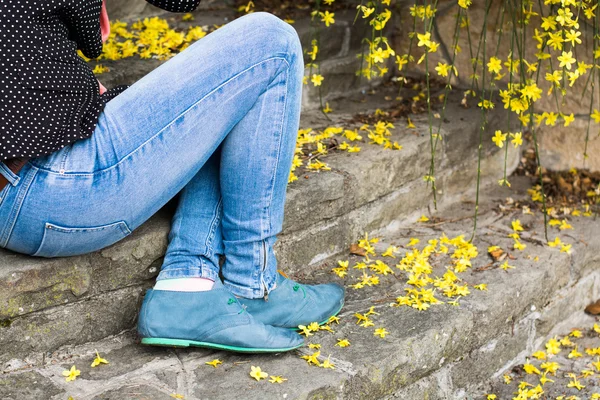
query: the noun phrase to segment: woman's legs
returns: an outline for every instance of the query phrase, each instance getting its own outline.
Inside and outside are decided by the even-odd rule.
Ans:
[[[214,280],[218,265],[218,254],[226,254],[222,272],[226,287],[236,295],[249,298],[262,297],[273,288],[276,279],[277,261],[273,252],[276,236],[282,229],[286,189],[295,147],[300,114],[303,62],[300,54],[291,71],[274,80],[246,114],[235,126],[223,141],[219,150],[183,190],[173,222],[170,237],[170,242],[158,280],[192,275],[189,269],[199,269],[203,276]]]
[[[237,266],[231,268],[232,283],[248,286],[247,293],[263,293],[261,283],[273,284],[275,271],[262,272],[257,241],[276,233],[278,221],[266,208],[282,203],[280,182],[289,172],[292,154],[288,149],[294,146],[298,125],[303,68],[301,44],[294,29],[273,15],[257,12],[237,19],[202,39],[137,82],[106,105],[92,137],[74,143],[49,156],[33,159],[21,170],[19,178],[3,192],[0,207],[0,246],[22,253],[50,257],[82,254],[101,249],[121,239],[138,227],[183,189],[182,200],[175,219],[170,250],[161,277],[217,277],[218,228],[219,184],[228,193],[237,190],[243,194],[224,201],[223,214],[230,230],[222,244],[232,249],[231,265],[234,260],[253,261],[244,268]],[[216,278],[213,290],[202,292],[147,291],[140,314],[137,328],[147,344],[214,347],[242,351],[285,351],[302,345],[302,338],[291,331],[262,324],[249,315],[232,294]],[[255,231],[242,224],[237,231],[233,225],[238,219],[250,217],[261,226]],[[247,230],[248,239],[239,240]],[[219,147],[221,160],[214,154]]]

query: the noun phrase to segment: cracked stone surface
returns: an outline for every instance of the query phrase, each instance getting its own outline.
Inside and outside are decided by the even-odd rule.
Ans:
[[[41,359],[44,353],[69,343],[74,344],[97,340],[133,327],[145,288],[150,287],[161,266],[173,208],[170,204],[122,241],[98,252],[81,256],[55,259],[34,258],[0,250],[0,363],[27,356]],[[333,152],[322,158],[333,170],[324,172],[298,171],[299,180],[288,187],[283,230],[276,245],[277,257],[282,268],[292,273],[313,271],[326,259],[345,250],[363,232],[396,225],[406,219],[416,219],[430,205],[431,193],[422,180],[430,162],[428,129],[426,115],[413,115],[416,130],[405,129],[401,118],[392,131],[392,137],[405,147],[400,151],[382,150],[379,146],[363,143],[361,152],[356,154]],[[438,151],[438,200],[440,209],[469,196],[474,188],[478,128],[469,122],[479,110],[452,106],[448,112],[448,121],[443,130],[444,140]],[[349,122],[355,113],[389,108],[393,103],[384,98],[397,92],[396,87],[383,87],[373,94],[351,96],[330,102],[336,113],[330,114],[331,122],[318,112],[304,110],[300,127],[323,128],[327,126],[359,127],[361,123]],[[496,172],[501,171],[504,161],[503,154],[487,139],[484,147],[483,184],[497,181]],[[510,149],[508,163],[510,171],[519,160],[519,153]],[[491,113],[490,126],[501,118],[500,114]]]
[[[527,178],[513,177],[513,190],[497,188],[487,192],[480,208],[479,233],[475,241],[480,253],[470,270],[460,276],[468,284],[488,283],[488,291],[472,290],[472,294],[459,300],[459,306],[443,304],[422,312],[406,307],[389,307],[396,297],[404,294],[406,275],[397,269],[393,275],[380,276],[380,285],[349,291],[339,325],[332,324],[333,333],[322,331],[308,338],[308,342],[321,344],[322,360],[328,356],[337,367],[333,370],[310,366],[298,356],[315,351],[306,347],[291,353],[275,355],[243,355],[198,349],[149,348],[140,345],[134,332],[128,331],[96,342],[62,347],[41,362],[29,364],[27,360],[13,360],[0,381],[0,398],[19,398],[21,385],[7,382],[29,382],[26,389],[33,393],[50,393],[48,399],[64,399],[68,394],[75,399],[159,399],[178,394],[190,399],[244,398],[335,399],[394,398],[465,399],[477,398],[492,389],[493,378],[521,362],[546,339],[556,334],[557,323],[566,324],[570,321],[592,325],[594,319],[583,314],[584,306],[600,292],[600,278],[598,250],[600,245],[597,222],[590,218],[577,217],[570,220],[575,229],[560,237],[574,245],[572,255],[539,245],[543,242],[542,214],[524,215],[517,210],[507,214],[499,211],[498,204],[509,196],[516,200],[522,198],[530,184]],[[399,246],[404,254],[409,237],[418,237],[422,242],[445,233],[450,237],[470,233],[473,204],[457,201],[442,214],[447,221],[423,224],[405,221],[391,228],[373,231],[371,236],[382,238],[376,249],[379,255],[390,243]],[[361,271],[351,269],[348,276],[342,280],[329,272],[337,259],[349,259],[351,267],[360,257],[345,254],[322,264],[310,272],[297,271],[293,276],[304,283],[338,281],[347,285],[355,282]],[[515,259],[509,262],[517,268],[503,272],[486,253],[487,246],[494,244],[506,249]],[[511,221],[518,217],[526,228],[521,237],[528,247],[522,252],[512,251],[512,239],[507,238]],[[249,377],[250,365],[257,365],[272,375],[281,375],[289,380],[280,385],[255,381]],[[354,312],[365,313],[372,305],[379,315],[372,315],[375,327],[363,328],[355,323]],[[77,381],[67,383],[60,373],[74,364],[82,371]],[[88,367],[95,356],[95,348],[111,363],[94,368]],[[373,335],[376,327],[384,327],[391,333],[383,339]],[[335,346],[337,339],[350,339],[351,345],[345,348]],[[217,358],[224,361],[217,369],[204,363]],[[442,263],[434,263],[434,274],[439,275],[444,271]]]

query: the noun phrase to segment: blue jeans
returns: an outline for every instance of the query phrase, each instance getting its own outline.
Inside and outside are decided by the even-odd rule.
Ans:
[[[50,155],[31,159],[17,176],[2,165],[0,171],[11,182],[0,193],[0,246],[20,253],[45,257],[71,256],[96,251],[121,240],[142,224],[180,192],[178,206],[172,221],[168,247],[158,279],[193,277],[219,279],[219,255],[226,255],[222,270],[224,283],[233,294],[249,298],[259,298],[274,287],[277,267],[273,246],[282,227],[285,196],[299,125],[304,64],[301,45],[296,30],[270,13],[256,12],[236,19],[197,42],[144,77],[108,103],[91,137],[73,143]]]

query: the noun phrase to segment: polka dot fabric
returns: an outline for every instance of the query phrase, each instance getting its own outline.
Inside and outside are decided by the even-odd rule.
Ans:
[[[107,102],[127,88],[122,86],[109,90],[101,96],[98,82],[90,68],[77,54],[78,48],[89,58],[97,58],[102,52],[100,24],[100,13],[102,0],[0,0],[0,161],[17,157],[36,157],[51,153],[77,140],[89,137],[93,133],[99,116]],[[146,0],[152,4],[171,12],[191,12],[198,6],[201,0]]]

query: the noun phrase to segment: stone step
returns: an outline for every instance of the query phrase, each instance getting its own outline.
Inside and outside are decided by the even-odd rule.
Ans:
[[[171,212],[166,208],[122,241],[98,252],[75,257],[48,259],[34,258],[3,250],[0,254],[0,362],[31,354],[39,355],[69,343],[82,343],[99,339],[132,327],[143,291],[151,285],[161,266],[161,258],[166,248]],[[428,130],[424,116],[413,116],[417,129],[410,132],[398,123],[391,136],[405,147],[400,151],[384,150],[378,146],[364,143],[360,153],[332,153],[323,158],[332,171],[316,172],[301,171],[300,179],[288,187],[284,227],[276,247],[279,265],[288,272],[310,271],[326,259],[346,250],[363,232],[396,225],[406,218],[414,220],[431,205],[431,193],[421,178],[427,173],[430,161]],[[444,138],[438,150],[438,203],[442,208],[471,193],[475,187],[476,155],[478,128],[471,121],[479,114],[477,110],[452,107],[443,134]],[[332,102],[333,108],[344,112],[332,113],[330,122],[318,111],[303,112],[301,126],[317,128],[332,125],[357,127],[347,122],[357,110],[370,111],[386,106],[384,98],[397,88],[383,88],[378,93],[366,96],[365,103],[352,98]],[[495,182],[503,164],[503,153],[493,146],[486,132],[485,157],[482,167],[484,184],[491,181]],[[510,150],[508,166],[517,166],[518,152]]]
[[[3,250],[0,254],[0,362],[23,356],[43,357],[43,353],[67,344],[83,343],[96,340],[133,327],[144,289],[151,285],[160,268],[167,241],[171,212],[167,207],[125,239],[101,251],[81,256],[50,259],[34,258]],[[428,128],[425,116],[412,116],[417,129],[408,131],[399,120],[391,136],[405,147],[401,151],[383,150],[380,146],[364,143],[360,153],[331,153],[321,159],[329,164],[331,171],[317,172],[300,171],[299,179],[288,187],[284,227],[276,247],[280,267],[291,273],[312,271],[324,260],[346,250],[348,246],[366,231],[395,226],[406,219],[414,220],[431,205],[431,193],[421,178],[427,173],[430,161]],[[479,130],[472,122],[479,114],[478,110],[452,106],[442,133],[444,138],[438,150],[438,202],[441,209],[472,193],[476,174],[476,152]],[[358,127],[347,122],[356,111],[372,111],[390,105],[383,98],[398,89],[385,86],[376,94],[333,101],[331,106],[340,112],[330,114],[332,121],[327,121],[321,112],[309,111],[303,112],[301,127],[321,128],[332,125]],[[482,166],[483,184],[496,181],[504,163],[503,154],[491,142],[487,131]],[[511,149],[509,153],[509,169],[517,166],[519,154]],[[494,126],[498,117],[491,113],[490,126]]]
[[[478,399],[487,388],[486,381],[551,335],[555,324],[577,314],[578,321],[586,304],[600,293],[600,239],[597,222],[590,218],[579,217],[570,219],[575,230],[561,238],[573,245],[571,255],[543,246],[543,219],[540,213],[524,216],[518,208],[501,213],[498,206],[509,196],[518,202],[526,197],[526,190],[531,184],[528,178],[513,177],[513,190],[497,187],[484,193],[480,206],[479,234],[474,242],[480,251],[471,268],[459,275],[471,288],[471,294],[459,300],[459,307],[440,303],[423,312],[407,307],[389,307],[395,298],[405,294],[407,275],[393,267],[397,260],[384,259],[395,271],[394,275],[380,276],[380,285],[349,290],[339,325],[332,324],[334,333],[322,331],[309,338],[310,343],[321,343],[321,362],[330,355],[334,370],[310,366],[299,357],[316,351],[304,348],[296,352],[277,355],[242,355],[196,349],[149,348],[139,345],[134,332],[126,332],[92,343],[65,346],[44,359],[13,360],[5,365],[5,374],[0,379],[0,398],[61,399],[71,396],[75,399],[170,398],[178,393],[186,399],[219,399],[238,398],[242,392],[245,399],[420,399]],[[457,201],[442,213],[443,220],[426,224],[405,221],[370,233],[382,239],[375,247],[378,255],[390,244],[401,246],[400,257],[410,250],[407,246],[410,237],[421,238],[420,250],[428,239],[470,233],[472,204]],[[348,277],[341,279],[331,273],[331,264],[308,271],[299,271],[294,275],[307,282],[337,281],[347,285],[355,283],[362,272],[350,267]],[[500,262],[493,263],[486,250],[489,245],[498,245],[510,254],[509,263],[516,268],[505,271],[499,268]],[[280,385],[254,381],[248,374],[253,364],[272,375],[281,375],[289,380]],[[511,222],[518,217],[526,228],[521,237],[527,248],[522,252],[512,250]],[[364,328],[356,324],[354,313],[366,313],[373,305],[379,314],[371,316],[376,326]],[[82,371],[76,382],[66,383],[61,373],[73,365]],[[110,364],[90,369],[96,348]],[[448,261],[433,262],[434,275],[442,276]],[[391,333],[383,339],[373,335],[374,328],[384,327]],[[204,363],[217,358],[224,362],[216,370]],[[344,349],[335,345],[338,339],[348,339],[352,344]],[[360,259],[345,252],[340,258],[350,260],[350,266]],[[472,285],[486,282],[489,291],[473,290]],[[560,231],[552,227],[551,238]]]

